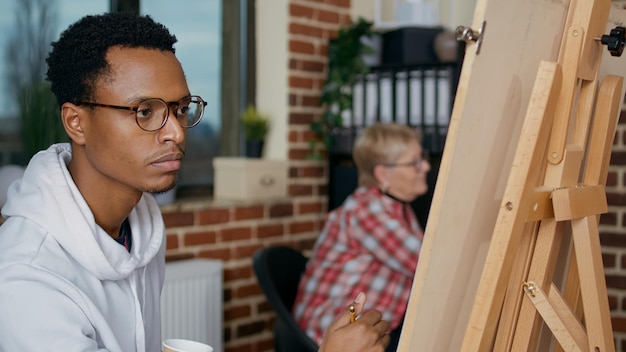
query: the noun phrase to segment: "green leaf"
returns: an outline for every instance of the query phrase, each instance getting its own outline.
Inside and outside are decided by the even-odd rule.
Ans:
[[[352,109],[352,87],[360,76],[369,72],[369,68],[362,60],[362,54],[374,53],[374,49],[362,41],[362,37],[370,37],[376,32],[372,29],[373,23],[360,17],[356,22],[352,22],[349,26],[340,28],[335,39],[330,40],[328,47],[328,66],[327,79],[322,87],[320,100],[324,107],[324,111],[320,120],[313,121],[310,125],[311,130],[322,142],[327,149],[331,147],[333,143],[332,129],[336,127],[343,127],[342,112]],[[321,157],[318,147],[318,141],[310,144],[311,154]]]

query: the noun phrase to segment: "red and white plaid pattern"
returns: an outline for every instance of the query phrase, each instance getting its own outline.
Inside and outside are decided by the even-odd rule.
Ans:
[[[320,343],[325,330],[338,315],[342,313],[360,291],[367,293],[367,302],[365,310],[378,309],[383,313],[383,319],[390,321],[391,325],[390,329],[394,329],[401,324],[405,313],[423,239],[423,232],[410,206],[381,193],[377,187],[357,189],[342,205],[328,215],[325,227],[317,241],[315,247],[299,286],[293,313],[300,326],[316,341]]]

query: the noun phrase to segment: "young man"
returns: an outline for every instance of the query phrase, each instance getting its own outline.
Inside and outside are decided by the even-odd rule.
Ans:
[[[164,274],[165,230],[159,208],[150,193],[166,191],[174,187],[185,149],[185,130],[196,125],[202,117],[205,102],[189,91],[182,68],[174,53],[175,37],[163,26],[146,17],[118,13],[84,17],[64,31],[48,56],[48,78],[61,110],[62,122],[72,143],[54,145],[33,157],[22,178],[11,186],[2,214],[7,219],[0,228],[0,351],[160,351],[160,295]],[[357,324],[348,324],[347,312],[341,315],[329,330],[322,351],[342,351],[342,343],[349,339],[357,351],[377,351],[389,341],[385,333],[389,323],[380,320],[380,313],[373,311],[364,314]],[[358,312],[363,308],[362,296],[357,303]]]

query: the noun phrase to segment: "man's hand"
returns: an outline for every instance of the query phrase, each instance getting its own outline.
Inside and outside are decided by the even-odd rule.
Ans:
[[[354,323],[350,323],[350,313],[348,309],[331,324],[325,333],[323,340],[318,352],[384,352],[390,340],[388,333],[389,322],[381,320],[382,314],[376,310],[369,311],[359,316],[363,309],[366,299],[365,294],[361,292],[357,296],[353,304],[357,318]]]

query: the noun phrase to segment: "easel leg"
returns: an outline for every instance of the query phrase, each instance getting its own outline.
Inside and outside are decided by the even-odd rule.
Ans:
[[[591,351],[614,351],[612,331],[605,279],[596,217],[590,216],[572,221],[572,226],[574,245],[576,249],[576,260],[581,283],[581,292],[586,326],[589,339],[589,347]]]

